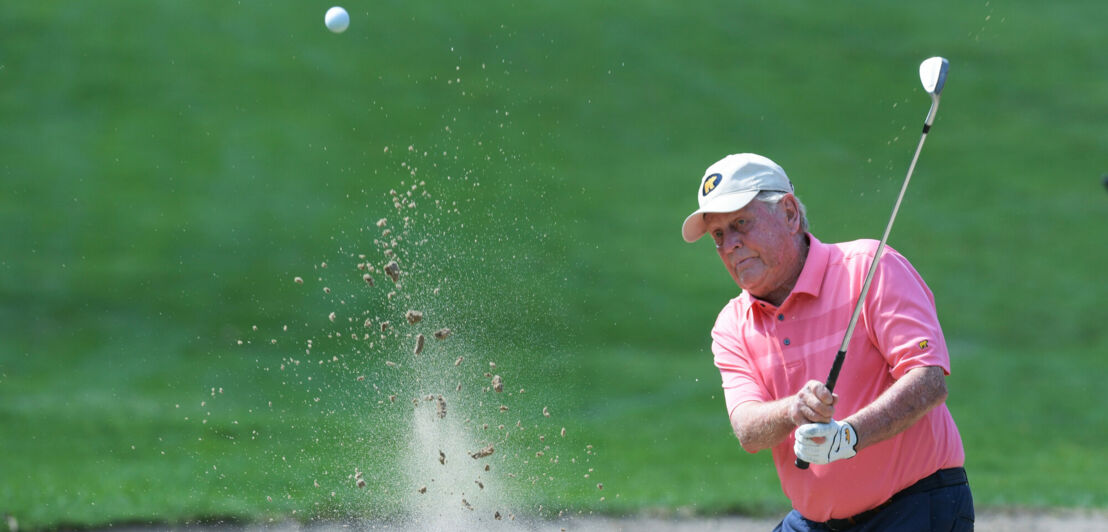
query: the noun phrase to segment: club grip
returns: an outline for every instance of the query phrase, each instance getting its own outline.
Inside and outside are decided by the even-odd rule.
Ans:
[[[844,360],[845,360],[846,351],[845,347],[838,351],[832,365],[826,384],[829,390],[833,391],[835,386]],[[805,470],[809,468],[809,463],[799,458],[796,458],[795,465],[798,469]]]

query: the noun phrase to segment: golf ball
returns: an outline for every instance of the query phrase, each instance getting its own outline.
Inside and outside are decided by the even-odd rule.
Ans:
[[[332,33],[343,33],[349,26],[350,19],[347,12],[343,7],[336,6],[329,9],[325,15],[325,25]]]

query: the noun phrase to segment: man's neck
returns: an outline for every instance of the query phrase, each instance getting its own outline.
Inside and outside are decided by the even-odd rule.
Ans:
[[[802,233],[796,241],[797,249],[797,258],[794,262],[794,268],[787,280],[776,290],[764,297],[753,296],[770,303],[779,308],[787,298],[796,284],[803,270],[809,252],[810,244],[807,233]]]

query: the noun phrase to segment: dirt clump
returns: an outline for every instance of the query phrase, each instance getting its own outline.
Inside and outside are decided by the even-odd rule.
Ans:
[[[400,273],[399,266],[397,262],[395,260],[388,262],[384,268],[385,273],[387,274],[394,283],[398,282]]]

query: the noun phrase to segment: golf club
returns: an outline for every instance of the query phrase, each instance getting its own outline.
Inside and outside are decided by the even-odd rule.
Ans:
[[[924,143],[933,122],[939,104],[940,94],[945,84],[949,67],[949,61],[942,57],[931,57],[922,62],[919,69],[922,85],[931,97],[932,104],[925,120],[921,137],[911,162],[885,231],[866,276],[840,348],[835,358],[826,382],[827,388],[833,392],[840,371],[845,358],[846,352],[859,318],[862,307],[887,241]],[[795,464],[799,469],[808,469],[809,463],[797,457]]]

